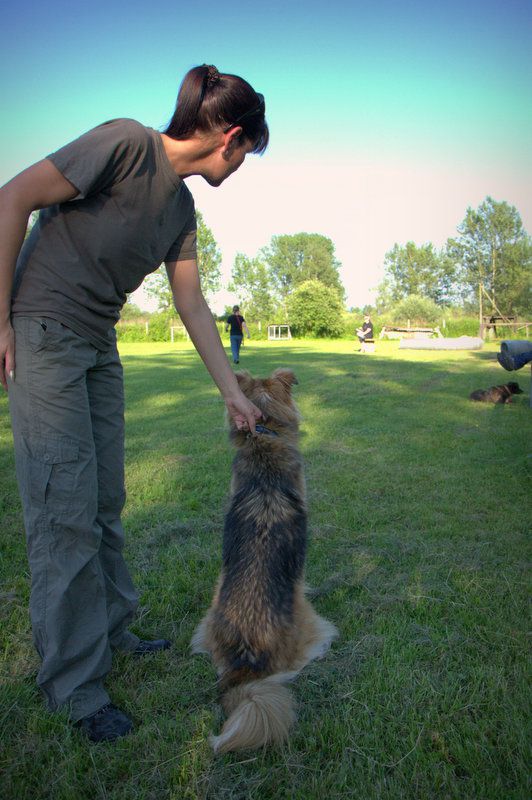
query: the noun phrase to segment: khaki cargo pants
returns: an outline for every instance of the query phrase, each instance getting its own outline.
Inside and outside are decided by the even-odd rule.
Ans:
[[[124,408],[122,370],[115,343],[109,351],[101,351],[57,321],[44,317],[16,317],[12,320],[15,333],[15,380],[9,382],[9,400],[15,446],[16,468],[23,509],[31,576],[30,612],[34,642],[42,660],[37,682],[47,699],[50,710],[66,706],[73,722],[93,713],[110,701],[102,681],[111,668],[111,649],[133,650],[140,640],[126,629],[137,607],[137,595],[122,555],[124,539],[120,516],[124,503]]]

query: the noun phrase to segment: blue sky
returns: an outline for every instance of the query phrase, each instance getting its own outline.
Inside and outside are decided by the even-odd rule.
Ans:
[[[455,231],[469,205],[476,207],[488,194],[516,205],[529,232],[532,228],[532,9],[530,0],[438,2],[411,0],[299,2],[273,0],[261,6],[212,3],[149,5],[144,0],[30,3],[10,4],[3,14],[0,48],[2,111],[0,174],[1,182],[90,127],[112,117],[128,116],[160,129],[171,116],[180,80],[188,68],[204,61],[243,76],[265,95],[272,142],[265,156],[252,158],[220,189],[211,189],[199,178],[188,182],[222,251],[226,279],[237,251],[253,256],[276,234],[304,231],[323,233],[334,241],[350,305],[370,302],[382,274],[384,255],[396,243],[432,241],[439,248]]]

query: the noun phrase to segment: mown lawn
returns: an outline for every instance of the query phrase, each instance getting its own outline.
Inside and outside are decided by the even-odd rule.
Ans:
[[[512,377],[497,365],[494,344],[479,352],[399,351],[396,343],[380,343],[374,356],[356,354],[352,342],[291,342],[245,344],[240,365],[262,376],[278,366],[292,366],[301,382],[295,391],[303,417],[301,442],[306,462],[311,536],[306,576],[318,611],[336,624],[342,634],[326,658],[309,666],[294,685],[300,718],[289,745],[282,749],[213,758],[206,737],[221,725],[214,671],[207,659],[188,654],[190,636],[208,604],[220,561],[220,537],[232,455],[225,433],[222,402],[193,349],[186,345],[122,344],[127,396],[127,557],[142,597],[136,632],[172,638],[173,650],[144,661],[117,657],[107,685],[114,700],[134,717],[136,732],[114,745],[89,746],[66,722],[64,715],[48,716],[34,684],[37,662],[32,646],[27,613],[29,583],[5,396],[0,401],[1,562],[0,581],[2,658],[0,796],[6,800],[157,800],[189,798],[313,800],[319,798],[444,798],[498,800],[530,797],[527,775],[527,561],[529,557],[531,413],[529,406],[530,374],[526,368]],[[470,390],[517,378],[526,392],[508,406],[473,404],[467,399]]]

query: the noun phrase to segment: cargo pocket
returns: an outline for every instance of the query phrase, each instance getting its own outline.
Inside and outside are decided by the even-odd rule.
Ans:
[[[77,464],[79,456],[79,443],[67,436],[36,437],[22,434],[22,447],[25,463],[25,489],[32,503],[42,506],[47,505],[54,509],[57,513],[65,513],[69,511],[77,474]]]
[[[66,328],[57,321],[53,319],[44,317],[32,317],[28,319],[28,341],[32,352],[35,354],[45,350],[55,350],[61,344]]]

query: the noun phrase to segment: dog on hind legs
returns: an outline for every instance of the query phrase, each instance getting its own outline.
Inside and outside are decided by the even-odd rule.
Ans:
[[[233,466],[229,507],[225,519],[221,570],[211,607],[193,635],[192,646],[193,652],[206,652],[211,656],[218,672],[222,705],[227,716],[220,735],[210,737],[215,753],[256,748],[285,740],[296,717],[291,693],[285,685],[310,661],[324,654],[337,634],[336,628],[316,613],[304,593],[304,566],[307,541],[306,501],[302,459],[298,446],[299,414],[292,397],[292,386],[298,382],[290,369],[276,369],[267,379],[255,379],[247,372],[235,373],[242,391],[262,412],[265,423],[256,425],[256,435],[239,431],[230,420],[230,437],[237,450]]]

